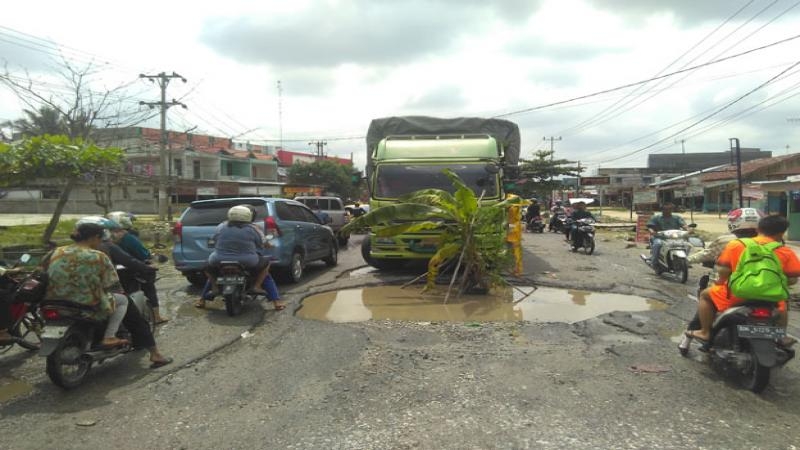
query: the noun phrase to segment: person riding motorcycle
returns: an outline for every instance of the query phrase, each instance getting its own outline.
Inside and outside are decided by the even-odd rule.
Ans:
[[[150,251],[146,248],[138,237],[131,232],[133,225],[128,213],[121,211],[107,213],[106,218],[120,226],[110,230],[112,234],[112,238],[115,244],[127,254],[144,264],[150,264],[152,257]],[[151,268],[144,270],[135,270],[142,278],[141,288],[147,300],[153,311],[157,325],[164,324],[170,320],[160,315],[160,303],[155,285],[156,278],[155,274],[156,270]],[[130,268],[132,264],[120,264]]]
[[[215,268],[223,261],[236,261],[242,264],[250,270],[255,279],[250,292],[263,295],[274,301],[276,311],[285,309],[285,305],[277,295],[277,291],[274,287],[274,283],[269,277],[269,291],[265,291],[263,287],[269,275],[269,268],[270,262],[268,258],[258,253],[258,249],[269,246],[260,228],[253,225],[254,211],[243,205],[237,205],[230,208],[228,212],[228,220],[219,224],[212,239],[215,243],[214,250],[209,257],[208,262],[209,268]],[[204,308],[207,294],[205,291],[195,303],[195,307]],[[215,277],[211,269],[207,273],[209,280],[209,288],[215,290]]]
[[[536,198],[531,198],[530,203],[527,208],[525,218],[526,224],[530,224],[533,219],[541,216],[541,207]]]
[[[9,331],[13,324],[10,302],[6,300],[10,295],[11,292],[5,292],[5,290],[0,292],[0,346],[7,345],[13,343],[13,337]],[[0,264],[0,278],[13,274],[19,271],[19,269],[7,268]]]
[[[561,201],[556,201],[554,205],[551,208],[551,217],[548,226],[548,231],[552,231],[555,226],[558,215],[566,215],[566,208],[564,208]]]
[[[709,339],[712,325],[716,314],[745,301],[730,294],[728,286],[728,279],[735,271],[740,257],[744,250],[744,244],[738,240],[733,240],[728,243],[718,258],[715,268],[719,275],[715,283],[702,291],[699,296],[697,313],[700,323],[700,329],[687,331],[687,337],[705,341]],[[788,221],[781,216],[773,215],[762,218],[758,223],[758,234],[754,239],[759,245],[764,245],[774,241],[781,241],[788,227]],[[800,260],[791,248],[780,246],[774,250],[790,285],[795,284],[800,276]],[[788,316],[786,299],[777,303],[779,314],[778,325],[785,329],[788,324]],[[795,342],[787,336],[780,344],[788,346]]]
[[[663,240],[655,236],[658,231],[676,230],[680,229],[685,230],[689,229],[682,216],[671,214],[675,206],[671,203],[664,203],[662,206],[662,213],[651,218],[646,225],[650,233],[650,256],[641,255],[647,264],[652,265],[658,259],[660,250],[663,245]]]
[[[150,267],[139,262],[111,241],[110,231],[119,228],[119,224],[100,216],[88,216],[80,219],[76,223],[76,230],[75,235],[81,234],[81,229],[100,230],[99,241],[92,240],[93,250],[104,256],[111,266],[116,284],[120,285],[114,264],[124,265],[134,270],[143,270]],[[158,348],[148,323],[128,296],[122,293],[126,310],[121,321],[132,337],[132,344],[134,348],[144,348],[148,350],[151,368],[157,368],[172,363],[173,359],[163,355]],[[57,269],[51,269],[59,249],[56,249],[43,258],[42,266],[47,270],[49,276],[48,289],[49,294],[53,278],[50,273]],[[91,273],[92,269],[88,267],[81,268],[70,264],[68,271],[87,273]],[[76,289],[90,289],[92,285],[83,284]],[[61,298],[74,298],[72,297],[57,297]],[[119,298],[117,293],[114,298]],[[44,298],[56,298],[47,296]]]
[[[577,221],[581,219],[589,219],[596,220],[592,213],[586,209],[586,202],[580,201],[575,203],[573,212],[569,217],[572,222],[569,227],[565,231],[565,237],[568,242],[573,242],[572,247],[574,251],[577,247],[573,244],[580,241],[576,239],[579,238],[576,234],[578,231],[578,226]]]

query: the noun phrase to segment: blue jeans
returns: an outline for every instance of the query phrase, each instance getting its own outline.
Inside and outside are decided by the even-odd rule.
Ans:
[[[657,261],[660,250],[664,242],[661,238],[652,238],[650,243],[651,249],[651,254],[650,261],[653,262]]]
[[[263,289],[267,292],[267,297],[269,301],[273,301],[280,300],[280,296],[275,281],[268,273],[262,285]],[[211,280],[208,278],[201,294],[201,298],[208,300],[213,299],[211,291]]]

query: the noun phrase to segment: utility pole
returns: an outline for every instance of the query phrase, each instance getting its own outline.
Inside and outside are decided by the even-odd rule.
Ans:
[[[174,99],[168,103],[166,100],[166,90],[169,83],[173,78],[177,78],[184,82],[188,81],[183,77],[176,73],[168,74],[162,72],[156,75],[150,75],[140,74],[139,78],[145,78],[153,82],[157,82],[160,89],[161,97],[160,102],[148,102],[140,101],[139,105],[146,105],[153,110],[157,105],[160,109],[160,126],[161,136],[159,144],[160,166],[159,170],[158,191],[158,201],[159,219],[163,220],[169,215],[168,220],[172,220],[169,204],[171,204],[171,192],[169,199],[166,192],[167,178],[172,176],[171,169],[171,155],[166,154],[167,141],[166,120],[166,112],[170,107],[179,105],[185,109],[186,105]],[[169,174],[167,171],[167,166],[169,166]],[[168,164],[164,163],[168,158]]]
[[[279,149],[283,151],[283,145],[282,122],[282,87],[281,80],[277,80],[278,102],[278,111],[279,133]]]
[[[323,159],[324,157],[324,148],[327,144],[327,142],[325,141],[321,141],[317,140],[319,141],[313,141],[308,143],[308,145],[311,145],[316,147],[316,155],[317,159]]]
[[[543,137],[543,141],[550,141],[551,163],[554,159],[554,142],[556,141],[560,141],[562,140],[561,136],[555,137],[551,136],[550,138],[546,137]],[[550,181],[551,187],[552,189],[552,186],[553,176],[551,172]],[[551,189],[550,195],[551,199],[551,204],[552,202],[553,192]]]
[[[737,179],[739,202],[739,208],[743,208],[743,190],[742,183],[741,164],[740,143],[738,138],[730,138],[729,140],[731,147],[732,154],[735,148],[736,154]],[[735,142],[735,147],[733,145]]]

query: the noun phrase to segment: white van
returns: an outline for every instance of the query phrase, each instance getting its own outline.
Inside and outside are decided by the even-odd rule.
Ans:
[[[313,211],[316,212],[318,208],[329,216],[330,220],[328,224],[337,236],[340,245],[346,245],[349,239],[349,233],[343,234],[339,232],[342,227],[349,222],[349,217],[346,213],[342,200],[338,197],[328,196],[300,196],[294,198],[294,200],[303,203]]]

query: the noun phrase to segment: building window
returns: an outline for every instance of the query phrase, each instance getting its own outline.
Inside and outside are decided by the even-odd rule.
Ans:
[[[233,174],[233,164],[230,162],[226,162],[221,163],[223,164],[222,169],[223,175],[228,176],[232,176]]]
[[[183,170],[182,163],[183,163],[182,159],[177,159],[177,158],[173,160],[173,174],[179,177],[183,177]]]
[[[45,199],[59,199],[61,195],[61,191],[60,190],[52,189],[45,189],[43,190],[42,191],[42,198]]]
[[[646,184],[649,184],[653,182],[653,177],[642,177],[642,182]]]
[[[194,160],[193,163],[193,178],[196,179],[200,179],[201,177],[201,168],[200,161],[198,160]]]
[[[623,178],[621,177],[615,177],[614,180],[614,184],[622,184],[623,182]]]

